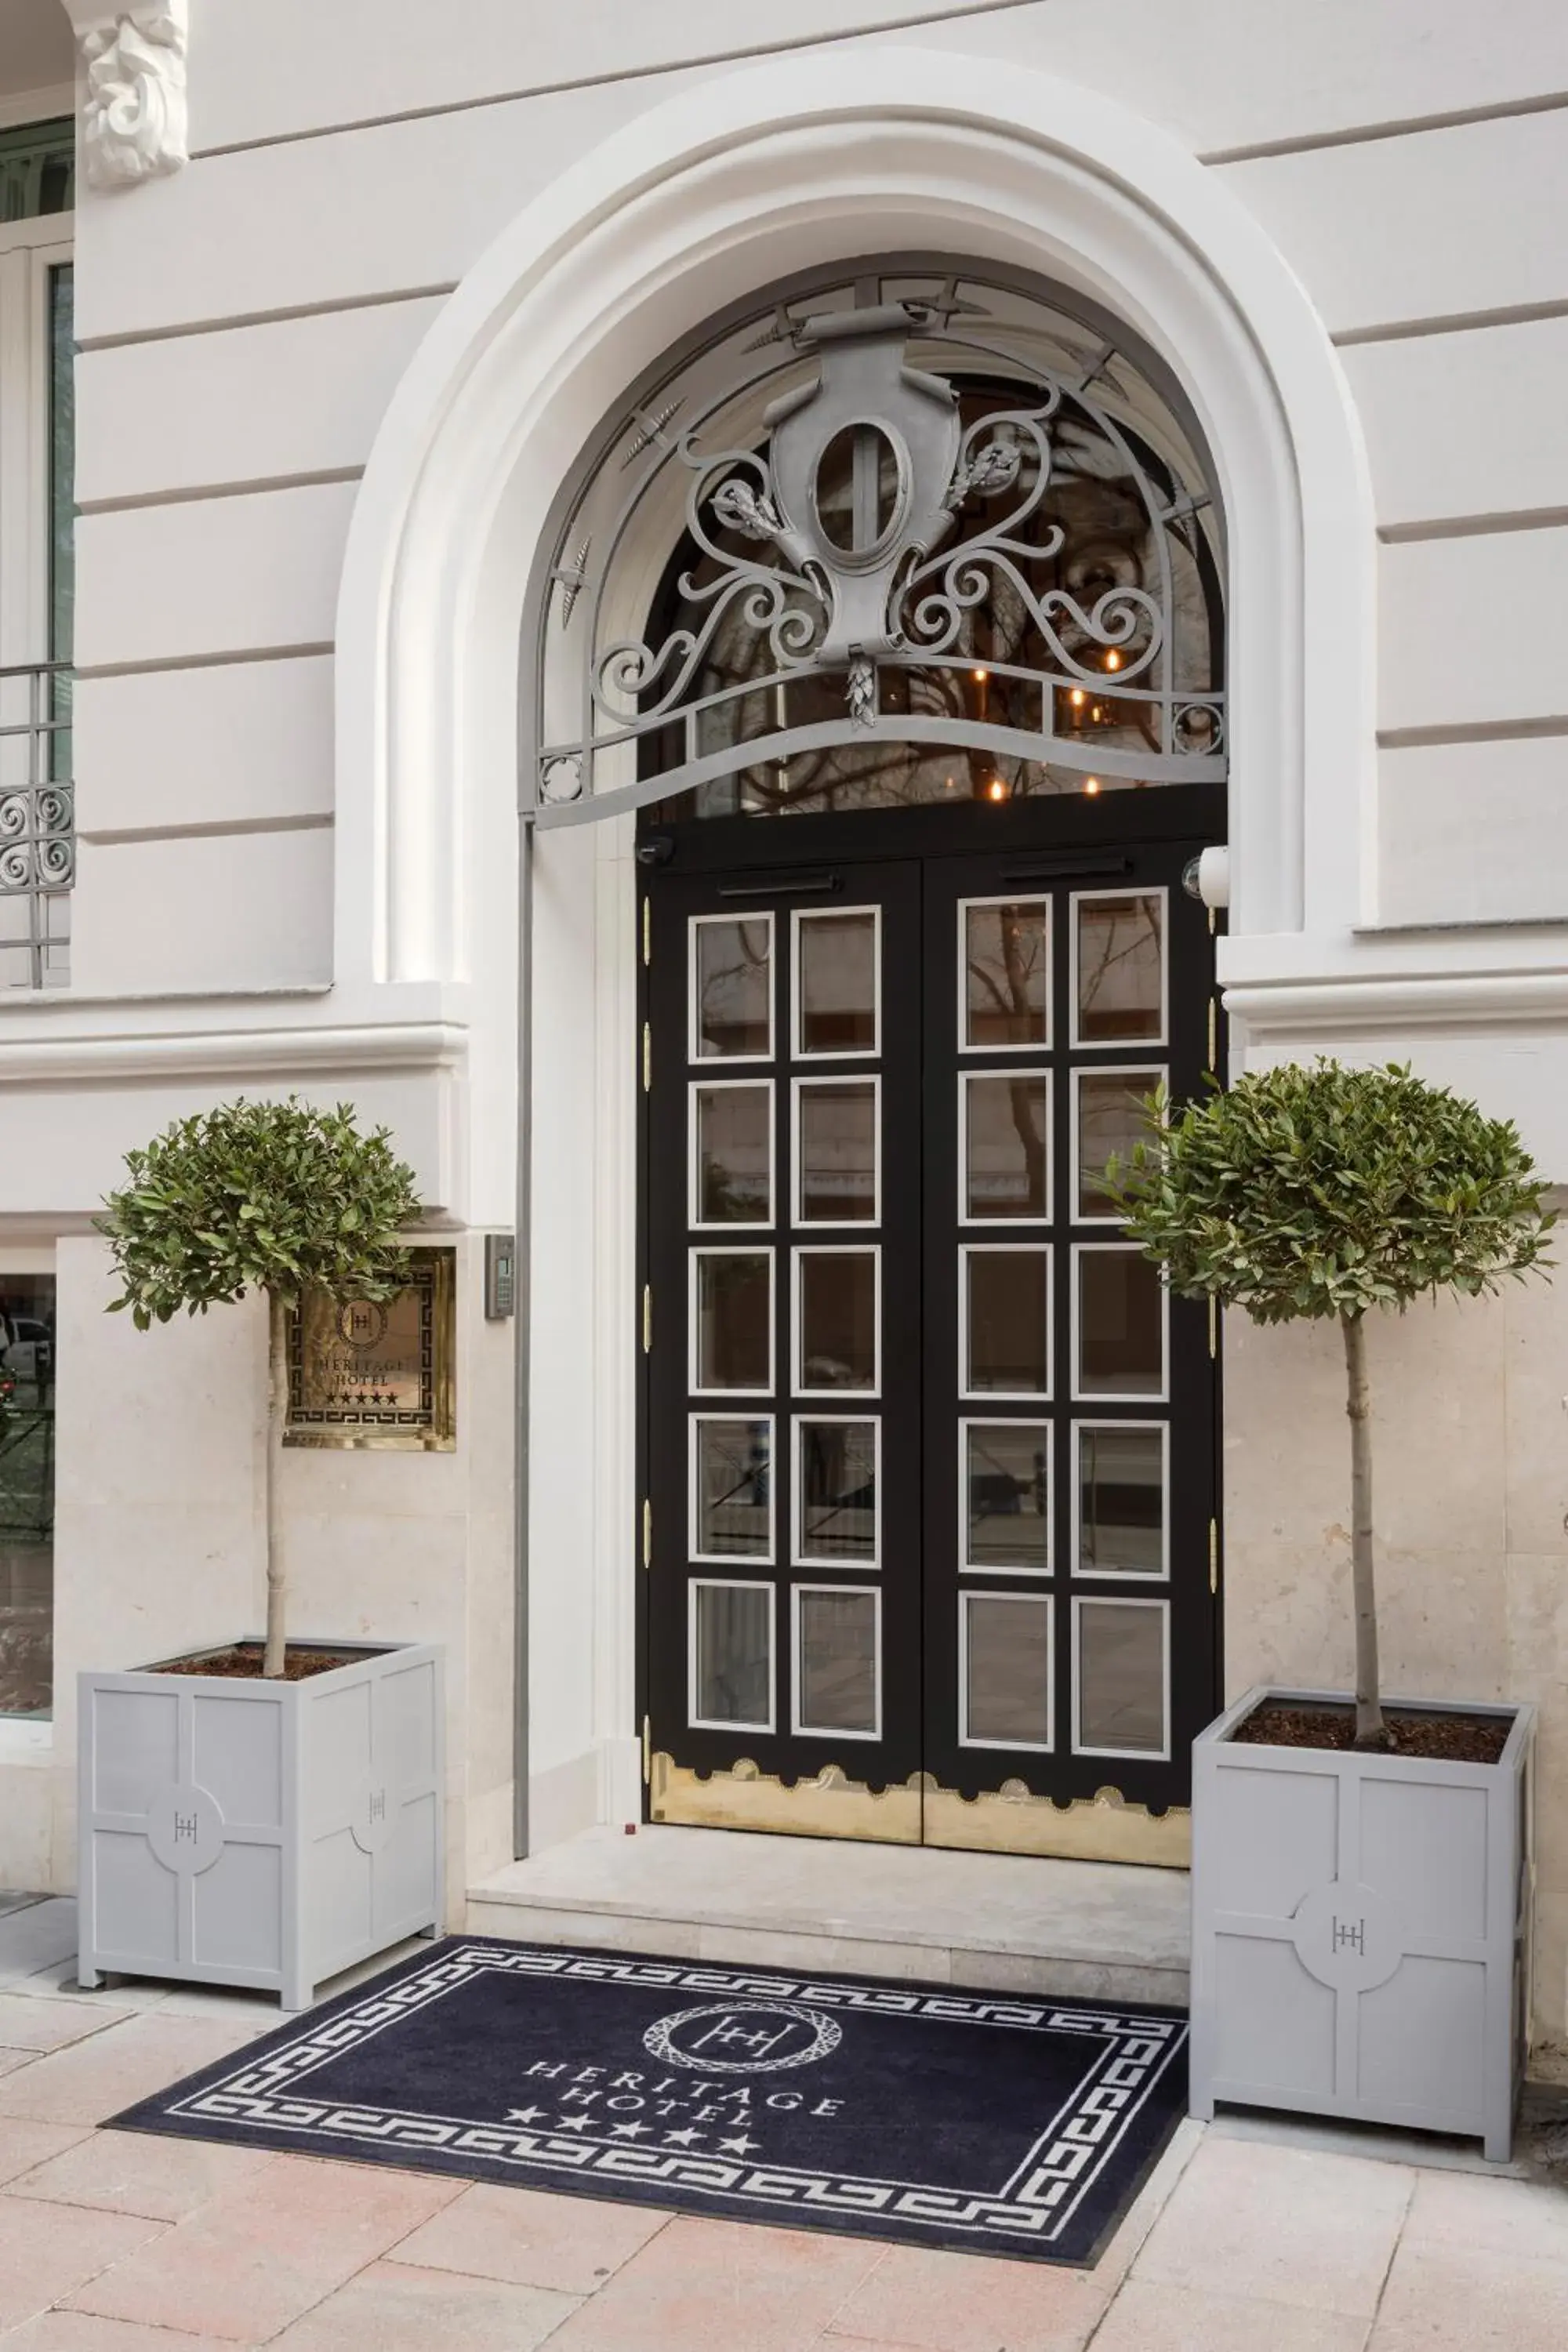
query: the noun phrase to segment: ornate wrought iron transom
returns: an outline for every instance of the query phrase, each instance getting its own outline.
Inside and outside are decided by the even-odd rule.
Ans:
[[[749,807],[784,806],[888,790],[886,746],[899,745],[905,797],[927,797],[962,768],[967,787],[1002,793],[1211,779],[1225,773],[1223,549],[1194,433],[1148,368],[1090,325],[1012,283],[880,269],[777,303],[684,361],[625,420],[569,513],[554,554],[541,646],[538,804],[556,823],[741,778]]]

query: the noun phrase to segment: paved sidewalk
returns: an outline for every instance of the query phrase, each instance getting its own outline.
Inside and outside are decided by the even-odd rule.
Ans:
[[[140,1985],[87,1997],[72,1991],[73,1906],[51,1901],[0,1914],[0,2352],[200,2352],[261,2344],[296,2352],[1562,2352],[1568,2344],[1568,2189],[1453,2161],[1415,2164],[1414,2140],[1375,2156],[1310,2144],[1313,2135],[1257,2125],[1184,2126],[1102,2263],[1091,2273],[734,2223],[300,2157],[106,2132],[100,2118],[276,2025],[276,2006],[243,1996]]]

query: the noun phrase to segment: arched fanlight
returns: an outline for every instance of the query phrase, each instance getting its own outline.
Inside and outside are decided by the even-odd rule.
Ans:
[[[695,793],[697,808],[864,805],[965,792],[976,797],[1211,781],[1225,774],[1223,538],[1197,436],[1173,383],[1136,340],[1005,274],[882,263],[760,302],[663,371],[601,443],[561,514],[541,621],[537,804],[558,819]]]

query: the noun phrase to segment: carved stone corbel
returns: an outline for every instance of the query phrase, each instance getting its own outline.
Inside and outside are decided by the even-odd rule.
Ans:
[[[100,0],[62,0],[76,34],[81,69],[79,91],[83,158],[89,183],[99,189],[128,186],[179,169],[187,160],[186,59],[189,0],[143,0],[141,5],[112,6]]]

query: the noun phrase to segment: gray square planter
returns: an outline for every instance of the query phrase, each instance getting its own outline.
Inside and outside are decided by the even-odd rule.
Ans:
[[[90,1987],[103,1971],[279,1990],[284,2009],[303,2008],[318,1983],[412,1934],[440,1928],[443,1883],[444,1702],[441,1653],[430,1645],[393,1646],[295,1684],[139,1670],[79,1675],[79,1979]]]
[[[1506,1747],[1495,1766],[1233,1742],[1232,1730],[1262,1700],[1344,1702],[1344,1694],[1257,1688],[1237,1701],[1194,1743],[1191,2113],[1208,2118],[1218,2100],[1482,2137],[1489,2158],[1508,2159],[1528,2022],[1534,1708],[1415,1703],[1425,1711],[1494,1716],[1512,1723]]]

